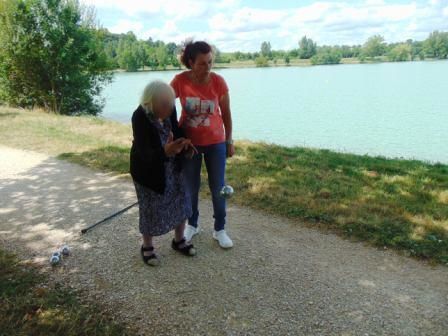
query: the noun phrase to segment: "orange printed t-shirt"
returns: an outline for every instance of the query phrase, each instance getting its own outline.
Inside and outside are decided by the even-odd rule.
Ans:
[[[185,131],[187,137],[191,140],[194,145],[204,146],[224,142],[225,140],[225,133],[223,121],[219,105],[219,101],[222,96],[228,92],[228,88],[224,79],[218,74],[210,72],[210,81],[206,84],[196,84],[191,81],[188,76],[188,70],[175,76],[171,83],[177,98],[179,98],[182,106],[182,111],[179,124]]]

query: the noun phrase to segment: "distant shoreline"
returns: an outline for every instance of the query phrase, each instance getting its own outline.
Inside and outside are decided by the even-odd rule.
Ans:
[[[306,67],[319,66],[317,65],[312,65],[309,59],[293,59],[289,65],[283,62],[275,64],[270,60],[268,66],[257,66],[253,60],[247,61],[224,63],[218,63],[214,64],[213,69],[233,69],[256,68],[265,68],[288,67]],[[339,64],[327,64],[330,65],[336,65],[363,64],[397,63],[427,62],[442,61],[448,61],[447,59],[429,59],[397,62],[389,61],[383,57],[383,59],[379,58],[375,60],[367,60],[362,62],[357,58],[343,58]],[[127,71],[123,69],[116,69],[110,70],[114,73],[130,73],[153,72],[176,71],[186,70],[185,67],[178,68],[178,67],[169,66],[165,69],[152,69],[148,67],[134,71]]]

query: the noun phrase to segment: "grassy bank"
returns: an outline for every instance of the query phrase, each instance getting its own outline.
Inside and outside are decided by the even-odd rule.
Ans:
[[[0,249],[0,335],[31,335],[35,336],[60,335],[98,335],[117,336],[133,334],[127,328],[115,322],[97,306],[84,304],[77,299],[75,293],[63,288],[57,284],[49,282],[48,278],[40,273],[33,265],[20,263],[16,257]]]
[[[227,181],[237,190],[232,202],[295,219],[304,220],[307,225],[339,233],[345,236],[370,242],[376,246],[393,248],[405,251],[404,253],[448,264],[448,165],[432,164],[416,161],[384,159],[303,148],[287,148],[278,146],[245,142],[238,142],[236,156],[228,162]],[[0,108],[0,144],[44,152],[97,169],[127,174],[131,127],[102,119],[85,117],[66,117],[34,112],[25,112],[13,109]]]

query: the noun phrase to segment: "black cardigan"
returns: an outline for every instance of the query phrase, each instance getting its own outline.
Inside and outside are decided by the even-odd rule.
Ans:
[[[161,143],[159,133],[156,127],[149,120],[143,107],[139,106],[134,112],[132,116],[133,139],[130,155],[130,172],[133,179],[138,183],[151,189],[160,194],[163,194],[165,189],[165,167],[164,163],[168,160]],[[178,127],[176,108],[170,117],[171,127],[175,139],[183,136],[183,130]]]

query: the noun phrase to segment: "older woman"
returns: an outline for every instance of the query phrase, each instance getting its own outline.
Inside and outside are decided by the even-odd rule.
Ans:
[[[139,227],[143,240],[141,248],[141,254],[144,262],[149,265],[154,266],[159,264],[159,259],[154,250],[153,241],[153,236],[160,236],[174,229],[175,236],[172,242],[173,249],[187,256],[195,256],[195,250],[192,244],[184,240],[184,231],[187,218],[191,217],[191,202],[185,187],[179,155],[185,154],[191,157],[195,150],[190,140],[183,138],[173,139],[173,132],[177,132],[177,121],[176,116],[172,114],[175,99],[173,89],[166,83],[159,81],[154,81],[147,85],[143,93],[140,105],[132,115],[133,141],[130,156],[130,170],[134,183],[139,203]]]
[[[182,105],[182,112],[179,124],[185,132],[186,136],[198,150],[191,160],[185,161],[185,171],[188,187],[192,200],[192,212],[185,232],[185,236],[188,242],[199,231],[198,222],[199,213],[198,208],[198,195],[200,187],[201,168],[203,157],[207,169],[209,185],[212,196],[214,215],[214,227],[213,238],[217,240],[222,248],[231,248],[233,244],[225,229],[226,205],[225,199],[219,195],[225,181],[225,174],[226,158],[234,155],[234,149],[232,137],[232,122],[227,84],[221,76],[211,71],[213,60],[212,49],[210,45],[202,41],[187,43],[181,57],[182,63],[189,69],[175,76],[171,84]]]

